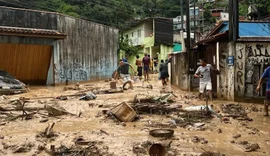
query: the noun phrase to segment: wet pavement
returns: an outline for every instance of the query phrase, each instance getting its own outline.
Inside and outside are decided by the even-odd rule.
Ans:
[[[135,82],[133,90],[125,90],[124,93],[98,94],[96,100],[85,101],[79,100],[79,97],[69,97],[68,100],[57,100],[51,97],[74,94],[81,91],[77,90],[63,91],[64,86],[48,87],[30,87],[31,91],[27,93],[17,95],[0,97],[0,106],[5,107],[11,105],[8,101],[20,97],[27,97],[31,99],[43,97],[48,97],[31,101],[25,105],[40,108],[37,114],[34,115],[32,119],[27,120],[19,118],[12,121],[6,119],[8,111],[0,111],[0,155],[51,155],[52,146],[57,148],[63,145],[70,148],[75,146],[75,139],[82,136],[84,140],[96,142],[95,148],[96,152],[88,155],[106,155],[125,156],[148,155],[149,146],[141,146],[149,140],[150,144],[159,143],[165,146],[167,151],[167,155],[191,156],[201,155],[203,152],[208,151],[219,153],[231,156],[261,156],[270,155],[270,117],[263,117],[262,106],[257,104],[254,106],[260,111],[256,112],[251,110],[252,104],[240,103],[246,109],[248,116],[254,121],[236,119],[232,117],[226,117],[226,120],[218,118],[214,115],[210,120],[201,120],[205,124],[199,128],[192,125],[180,126],[172,121],[181,117],[181,112],[175,112],[163,115],[155,114],[139,114],[140,118],[133,122],[128,122],[124,124],[113,120],[109,117],[103,114],[102,111],[110,109],[122,102],[130,104],[136,94],[149,95],[160,95],[162,89],[161,82],[158,82],[154,76],[150,82]],[[165,90],[172,91],[177,97],[174,102],[169,105],[184,108],[191,106],[205,105],[205,102],[198,100],[194,94],[181,91],[169,86]],[[75,115],[48,116],[45,111],[41,109],[45,104],[57,105],[62,107],[68,112]],[[174,129],[174,134],[172,138],[156,138],[149,135],[150,130],[163,127]],[[51,122],[56,122],[53,130],[57,136],[50,138],[43,138],[38,136]],[[97,81],[93,82],[81,83],[80,87],[85,85],[102,88],[109,88],[111,83],[102,81]],[[235,103],[228,101],[221,101],[215,100],[213,103],[213,110],[217,112],[221,111],[221,105]],[[253,151],[247,152],[246,146],[247,142],[251,144],[257,144],[260,146]],[[145,87],[148,83],[153,85],[153,89]],[[48,119],[48,122],[39,122],[43,119]],[[121,86],[120,81],[116,86]],[[20,110],[17,114],[23,114]],[[191,118],[188,117],[191,123]],[[155,125],[154,123],[160,123]]]

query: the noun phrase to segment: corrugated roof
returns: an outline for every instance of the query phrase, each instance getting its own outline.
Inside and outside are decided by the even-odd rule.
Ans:
[[[28,28],[14,27],[0,26],[0,35],[17,36],[26,36],[33,37],[50,38],[57,38],[62,39],[60,38],[65,38],[66,35],[56,30],[40,29]]]
[[[239,22],[239,37],[270,37],[270,22],[246,22],[243,21]],[[227,31],[229,28],[229,22],[225,21],[227,22],[223,22],[223,23],[220,30],[217,32],[220,33]]]

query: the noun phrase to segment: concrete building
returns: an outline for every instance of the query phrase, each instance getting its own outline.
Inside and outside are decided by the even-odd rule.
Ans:
[[[111,75],[118,65],[117,57],[118,39],[118,29],[92,22],[76,18],[53,12],[38,11],[5,7],[0,7],[0,59],[0,68],[5,70],[18,79],[28,84],[49,85],[53,85],[58,83],[84,81],[111,77]]]
[[[163,59],[167,59],[167,55],[173,51],[173,21],[172,19],[164,18],[149,18],[136,22],[123,31],[123,36],[128,38],[130,40],[130,44],[140,47],[140,50],[141,56],[145,53],[149,54],[152,58],[158,58],[159,60]],[[135,65],[135,56],[129,56],[129,62],[134,65]],[[120,57],[120,58],[124,56],[124,52],[123,51]]]
[[[255,91],[259,79],[264,70],[270,65],[270,24],[267,22],[253,22],[243,21],[239,23],[239,37],[235,43],[236,49],[233,49],[231,45],[228,42],[228,22],[222,22],[204,39],[198,42],[197,41],[198,50],[207,61],[220,70],[220,76],[213,75],[213,89],[216,91],[219,98],[238,101],[249,101],[254,98],[262,99],[261,97],[265,95],[265,83],[263,86],[258,97]]]

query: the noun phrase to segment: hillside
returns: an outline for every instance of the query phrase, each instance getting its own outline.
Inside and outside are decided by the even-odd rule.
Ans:
[[[104,24],[121,28],[127,25],[132,21],[136,19],[142,19],[146,17],[166,17],[173,18],[180,15],[180,0],[0,0],[0,5],[32,9],[44,10],[58,12],[85,19]],[[258,19],[265,17],[270,14],[270,0],[263,0],[257,1],[255,0],[258,11]],[[224,8],[228,7],[228,0],[217,0],[213,3],[201,3],[206,1],[204,0],[196,0],[196,5],[202,6],[207,9],[213,9],[222,7]],[[240,0],[239,11],[241,16],[247,16],[250,0]],[[183,5],[185,10],[185,0]],[[189,0],[192,4],[193,0]]]

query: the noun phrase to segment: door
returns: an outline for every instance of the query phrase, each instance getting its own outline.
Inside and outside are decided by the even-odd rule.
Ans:
[[[47,76],[50,63],[52,50],[52,46],[46,45],[42,45],[20,44],[6,44],[0,43],[0,59],[1,57],[0,65],[0,69],[2,69],[6,71],[11,75],[17,79],[25,83],[25,84],[38,85],[45,85],[47,80]]]

